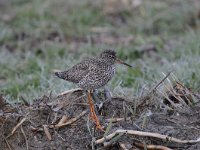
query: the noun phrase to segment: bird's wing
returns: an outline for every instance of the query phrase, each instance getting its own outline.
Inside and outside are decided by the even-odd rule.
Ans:
[[[81,62],[75,65],[69,69],[65,71],[55,73],[56,75],[57,76],[62,79],[75,83],[77,83],[89,73],[90,66],[92,62],[93,61],[89,59],[85,59],[87,60],[84,60]]]
[[[90,88],[94,89],[99,88],[105,85],[112,77],[115,72],[115,70],[110,67],[106,66],[107,65],[103,62],[99,62],[95,61],[95,62],[90,64],[89,69],[88,75],[87,73],[86,76],[80,80],[79,85],[79,86],[88,89],[86,88]]]

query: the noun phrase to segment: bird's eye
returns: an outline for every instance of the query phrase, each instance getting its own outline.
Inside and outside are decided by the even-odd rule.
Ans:
[[[110,55],[109,54],[109,58],[112,58],[114,56]]]

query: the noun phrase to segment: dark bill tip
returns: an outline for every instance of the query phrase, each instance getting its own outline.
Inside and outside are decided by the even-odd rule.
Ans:
[[[125,65],[132,68],[134,67],[126,63],[119,59],[116,59],[116,61],[117,63]]]

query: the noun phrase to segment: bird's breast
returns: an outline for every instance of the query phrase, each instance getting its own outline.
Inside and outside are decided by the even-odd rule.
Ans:
[[[115,72],[115,66],[110,66],[112,67],[108,67],[107,75],[110,79],[114,76]]]

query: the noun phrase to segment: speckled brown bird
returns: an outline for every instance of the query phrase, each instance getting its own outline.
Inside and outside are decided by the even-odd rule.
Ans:
[[[122,61],[116,57],[116,52],[113,50],[104,50],[99,56],[91,58],[88,58],[79,63],[75,65],[71,68],[65,71],[57,72],[55,72],[55,75],[60,78],[74,83],[84,90],[86,90],[90,107],[90,117],[95,123],[98,129],[102,130],[99,120],[96,115],[93,102],[92,103],[91,91],[102,87],[108,83],[111,80],[115,73],[115,64],[118,63],[123,64],[127,66],[132,67],[132,66]]]

